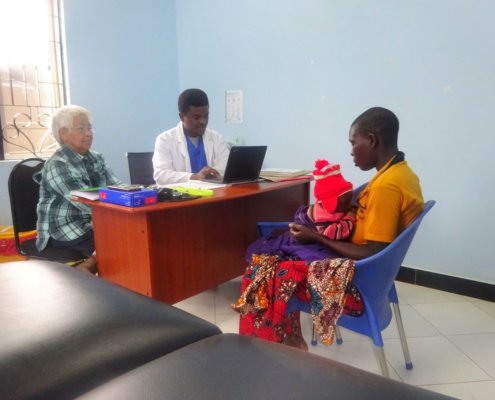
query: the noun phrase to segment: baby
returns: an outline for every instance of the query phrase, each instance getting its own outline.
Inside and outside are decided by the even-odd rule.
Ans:
[[[316,160],[313,174],[315,181],[314,188],[315,204],[311,205],[303,210],[299,209],[295,217],[295,222],[311,227],[321,234],[333,240],[345,240],[350,239],[355,223],[355,211],[351,206],[353,185],[344,179],[342,175],[338,164],[331,165],[327,160]],[[305,215],[299,212],[305,210]]]

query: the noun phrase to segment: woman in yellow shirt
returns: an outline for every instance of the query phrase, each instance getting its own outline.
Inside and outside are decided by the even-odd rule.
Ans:
[[[350,242],[335,241],[314,232],[302,225],[290,224],[290,230],[293,237],[299,244],[318,243],[325,246],[343,256],[356,260],[365,258],[379,252],[395,239],[421,212],[424,204],[419,179],[410,168],[404,158],[404,153],[398,150],[397,142],[399,127],[399,122],[394,113],[387,109],[379,107],[369,109],[356,118],[350,127],[349,138],[352,148],[351,154],[357,167],[365,171],[375,168],[377,172],[360,194],[357,201],[356,227]]]
[[[404,158],[404,153],[398,150],[397,140],[399,127],[399,122],[395,114],[385,108],[375,107],[364,112],[352,123],[349,134],[349,139],[352,146],[352,155],[356,166],[365,171],[375,168],[377,173],[358,196],[355,228],[350,241],[333,240],[304,225],[294,223],[290,224],[290,233],[297,243],[310,246],[294,246],[290,247],[314,249],[321,258],[334,258],[334,254],[356,260],[365,258],[377,253],[394,240],[423,210],[423,199],[419,179],[410,168]],[[277,266],[261,267],[256,261],[258,255],[254,255],[243,278],[242,288],[243,294],[233,308],[242,314],[240,321],[240,334],[253,335],[308,350],[301,332],[298,312],[286,314],[279,301],[275,307],[275,302],[281,298],[286,288],[308,275],[306,261],[285,261],[293,264],[286,266],[283,261]],[[362,315],[364,305],[356,288],[351,284],[346,293],[344,304],[339,303],[338,307],[344,307],[344,313],[356,316]],[[267,302],[270,306],[257,312],[252,302],[260,298],[257,291],[249,292],[250,287],[258,282],[265,282],[266,287],[273,291]],[[270,273],[272,267],[275,271],[283,270],[283,274],[276,272],[264,280],[257,279],[265,269]],[[288,247],[275,247],[277,255],[287,252]],[[268,297],[268,291],[260,297]],[[279,283],[274,277],[281,277]],[[253,248],[249,248],[248,255],[252,252]]]

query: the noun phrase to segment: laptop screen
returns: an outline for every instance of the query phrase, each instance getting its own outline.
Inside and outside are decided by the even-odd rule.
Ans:
[[[258,179],[263,163],[265,155],[267,150],[267,146],[234,146],[231,148],[225,171],[223,182],[226,183],[233,183],[243,181],[254,181]]]

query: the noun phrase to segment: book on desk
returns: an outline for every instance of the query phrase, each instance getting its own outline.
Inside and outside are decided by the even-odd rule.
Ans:
[[[309,179],[313,177],[310,175],[308,175],[309,171],[301,169],[277,168],[267,168],[260,171],[260,177],[268,181],[274,182],[278,182],[290,180]]]
[[[96,188],[82,188],[78,190],[74,190],[70,192],[70,195],[74,197],[78,197],[94,201],[99,200],[99,187],[94,187]]]
[[[94,201],[100,201],[130,207],[135,207],[157,203],[157,191],[155,190],[142,187],[141,188],[131,187],[132,185],[119,185],[118,187],[114,185],[114,186],[90,188],[84,188],[77,190],[70,191],[71,197],[78,197]]]

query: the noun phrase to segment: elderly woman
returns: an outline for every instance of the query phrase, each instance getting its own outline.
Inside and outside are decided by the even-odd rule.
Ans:
[[[40,191],[40,197],[37,209],[37,247],[40,252],[48,247],[63,248],[77,250],[86,255],[87,259],[76,267],[82,270],[93,273],[97,273],[97,265],[94,253],[95,249],[91,217],[91,210],[89,206],[71,200],[70,192],[81,188],[98,187],[121,183],[108,167],[101,155],[91,149],[94,132],[89,111],[82,107],[74,105],[70,105],[59,108],[54,114],[51,123],[51,133],[60,145],[59,149],[47,160],[42,171]]]

